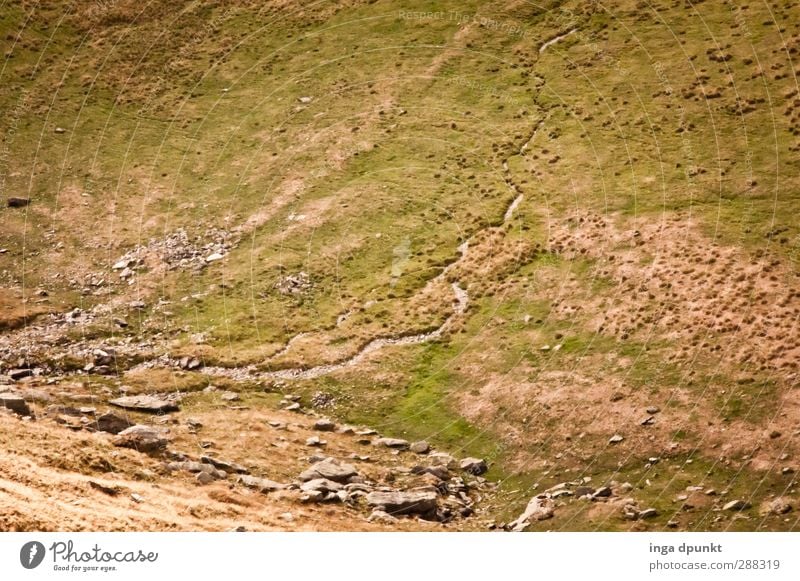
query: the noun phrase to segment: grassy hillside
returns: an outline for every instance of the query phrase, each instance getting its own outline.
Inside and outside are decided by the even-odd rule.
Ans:
[[[194,1],[176,7],[166,1],[96,3],[1,2],[0,141],[0,330],[41,321],[45,311],[95,310],[92,318],[65,331],[68,346],[116,345],[139,361],[156,354],[199,356],[205,365],[273,372],[347,361],[373,340],[413,336],[445,327],[431,340],[386,347],[331,373],[265,383],[312,397],[324,393],[335,415],[401,436],[422,438],[490,459],[505,496],[497,500],[498,519],[512,518],[535,492],[578,478],[631,484],[635,498],[660,512],[654,520],[631,522],[592,503],[568,503],[539,528],[582,529],[662,528],[673,522],[686,529],[795,529],[796,518],[760,514],[759,505],[776,497],[795,497],[797,406],[800,220],[800,95],[797,82],[800,27],[797,4],[615,0],[610,2]],[[52,364],[53,350],[17,338],[2,367],[21,357]],[[735,514],[716,509],[733,498],[746,498],[755,508]],[[452,283],[469,294],[465,313],[458,312]],[[687,485],[720,493],[686,500]],[[113,266],[125,256],[134,259],[124,280]],[[32,199],[26,208],[5,207],[10,196]],[[127,383],[87,373],[86,381]]]

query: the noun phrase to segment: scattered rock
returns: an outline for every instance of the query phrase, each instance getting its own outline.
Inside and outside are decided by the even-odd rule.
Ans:
[[[175,402],[155,396],[145,395],[139,395],[135,396],[125,396],[109,401],[109,404],[125,409],[153,413],[162,413],[178,411],[179,407]]]
[[[166,448],[168,441],[166,436],[167,430],[145,425],[138,424],[126,429],[120,432],[114,439],[114,446],[132,448],[145,453],[161,451]]]
[[[659,514],[657,510],[653,508],[649,508],[644,510],[639,513],[639,518],[646,519],[653,518],[657,516]]]
[[[614,444],[622,442],[624,439],[623,435],[615,434],[609,440],[609,444]]]
[[[461,470],[462,470],[476,476],[483,474],[489,469],[484,459],[470,458],[461,459],[460,466]]]
[[[594,488],[586,486],[579,486],[573,491],[575,498],[580,498],[586,496],[593,496],[595,492]]]
[[[765,512],[777,515],[782,515],[791,512],[793,508],[791,504],[784,498],[778,497],[767,504]]]
[[[199,484],[204,485],[210,484],[216,480],[213,475],[212,475],[207,472],[200,472],[196,474],[196,479]]]
[[[297,295],[304,294],[310,291],[313,285],[310,276],[304,272],[299,272],[299,273],[283,277],[275,284],[275,288],[282,294],[287,295]]]
[[[653,415],[660,412],[660,408],[657,406],[648,406],[645,410],[647,414],[652,415]]]

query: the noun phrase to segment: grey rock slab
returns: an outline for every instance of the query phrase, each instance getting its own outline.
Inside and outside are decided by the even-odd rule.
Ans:
[[[216,468],[228,472],[242,474],[248,474],[249,470],[245,467],[239,464],[215,458],[211,456],[204,455],[200,457],[200,462],[202,463],[211,465]]]
[[[285,489],[285,485],[269,479],[246,475],[242,475],[238,477],[238,482],[250,488],[253,488],[265,493]]]
[[[394,449],[409,449],[409,442],[406,440],[394,438],[385,438],[378,438],[375,442],[376,445]]]
[[[367,494],[366,499],[368,506],[378,508],[390,514],[425,514],[433,512],[437,509],[437,493],[434,491],[374,491]]]
[[[21,416],[31,416],[31,411],[26,401],[21,395],[6,392],[4,393],[0,393],[0,406],[8,409]]]
[[[342,484],[323,478],[317,478],[303,483],[299,488],[304,492],[309,492],[316,491],[326,493],[333,492],[337,492],[343,489]]]
[[[324,460],[316,463],[300,474],[299,479],[302,481],[307,481],[319,478],[324,478],[341,483],[345,483],[352,477],[358,474],[356,469],[351,465],[344,463],[338,463],[332,460]]]
[[[145,395],[137,395],[133,396],[125,396],[109,401],[111,405],[125,409],[151,413],[162,413],[178,411],[179,407],[175,402],[155,396]]]

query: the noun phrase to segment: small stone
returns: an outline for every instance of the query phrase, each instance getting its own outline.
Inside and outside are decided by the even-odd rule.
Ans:
[[[132,448],[145,453],[161,451],[166,448],[168,441],[166,437],[166,430],[141,424],[132,426],[120,432],[116,437],[114,441],[114,446]]]
[[[615,434],[609,440],[609,444],[614,444],[622,442],[624,439],[623,435]]]
[[[788,475],[794,473],[794,468],[787,466],[786,466],[781,471],[783,475]]]
[[[772,430],[769,434],[769,438],[772,439],[776,439],[780,437],[781,437],[782,433],[780,431],[776,430]]]
[[[218,253],[212,253],[205,258],[206,263],[210,263],[218,261],[223,259],[224,257],[222,254]]]
[[[605,486],[596,490],[593,495],[594,498],[606,498],[612,496],[612,490],[609,486]]]
[[[470,458],[461,459],[460,468],[464,471],[476,476],[483,474],[489,469],[484,459]]]
[[[405,440],[401,439],[391,438],[380,438],[375,441],[375,445],[383,446],[394,449],[409,449],[409,442]]]
[[[8,393],[0,393],[0,407],[8,409],[21,416],[31,416],[31,411],[25,399],[20,395]]]
[[[644,510],[639,513],[639,518],[645,519],[652,518],[656,517],[659,514],[657,510],[653,508],[649,508]]]
[[[306,446],[315,447],[322,447],[328,444],[325,440],[321,440],[318,436],[311,436],[306,441]]]
[[[640,425],[646,426],[651,425],[653,425],[655,421],[655,417],[653,416],[649,416],[640,421]]]
[[[14,197],[9,197],[7,201],[8,208],[21,208],[29,205],[31,201],[30,198]]]
[[[746,502],[742,500],[733,500],[723,505],[723,510],[728,511],[739,511],[747,509],[750,505]]]
[[[195,477],[198,483],[202,485],[206,485],[211,483],[215,481],[215,478],[210,474],[206,472],[199,472]]]
[[[575,498],[580,498],[586,496],[591,496],[595,494],[595,489],[591,487],[585,486],[579,486],[573,491]]]
[[[236,401],[240,401],[240,397],[238,393],[229,391],[225,391],[220,396],[223,401],[233,402]]]
[[[313,428],[318,431],[329,432],[334,431],[336,427],[335,423],[328,419],[319,419],[314,423]]]
[[[430,446],[428,442],[423,440],[423,441],[414,442],[409,446],[410,451],[419,454],[427,454],[430,450]]]
[[[647,414],[653,415],[660,412],[660,408],[657,406],[648,406],[645,410]]]

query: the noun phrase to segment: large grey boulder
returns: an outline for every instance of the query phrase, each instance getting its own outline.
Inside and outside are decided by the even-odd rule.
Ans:
[[[426,491],[374,491],[367,494],[366,498],[367,504],[371,507],[381,510],[393,515],[398,514],[428,514],[436,511],[437,507],[437,495],[435,491]]]

